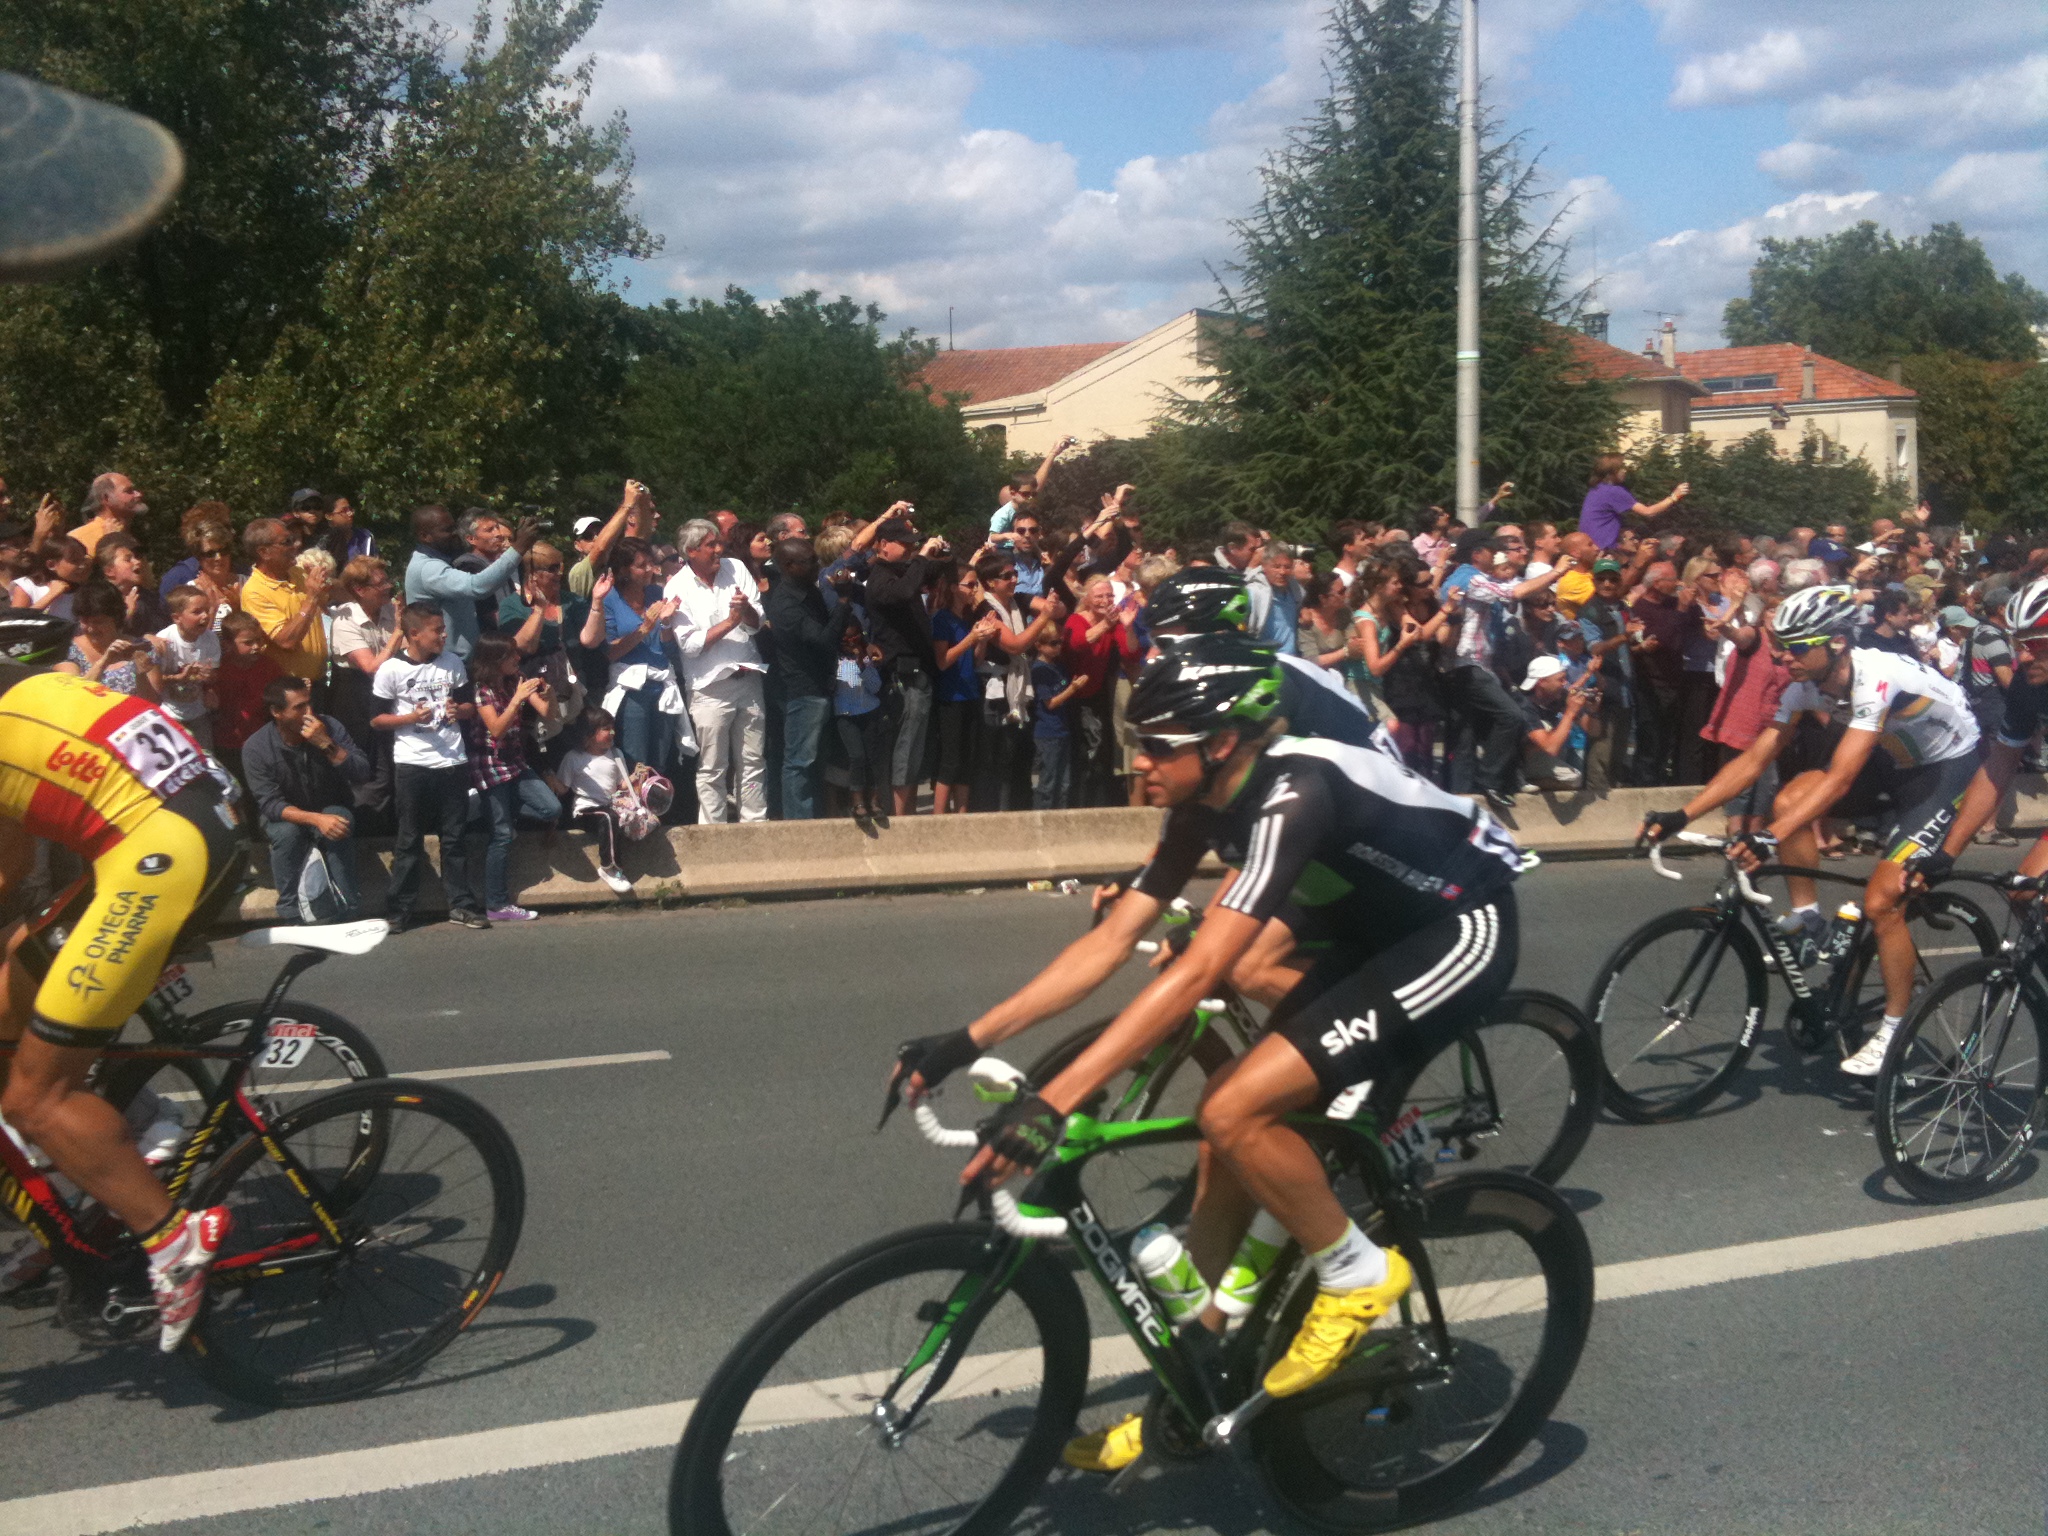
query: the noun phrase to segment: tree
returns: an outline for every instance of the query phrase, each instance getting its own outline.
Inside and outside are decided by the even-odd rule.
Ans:
[[[1739,533],[1780,535],[1795,525],[1818,527],[1837,522],[1860,528],[1871,516],[1900,511],[1908,499],[1893,486],[1881,483],[1872,468],[1860,458],[1829,462],[1821,435],[1809,430],[1793,455],[1780,454],[1770,431],[1762,429],[1717,451],[1702,437],[1692,436],[1675,446],[1660,438],[1632,461],[1626,484],[1646,503],[1661,499],[1682,481],[1693,487],[1685,502],[1656,520],[1658,533],[1675,532],[1708,539]]]
[[[1442,0],[1338,0],[1328,28],[1329,97],[1265,167],[1259,207],[1235,227],[1241,248],[1223,303],[1232,321],[1214,329],[1215,394],[1180,408],[1185,440],[1165,452],[1183,468],[1182,485],[1201,487],[1213,519],[1235,515],[1308,540],[1340,516],[1409,517],[1453,492],[1458,144],[1453,79],[1457,36]],[[1575,509],[1590,458],[1612,438],[1619,414],[1608,390],[1580,377],[1557,325],[1573,308],[1560,280],[1561,245],[1530,221],[1531,173],[1513,141],[1489,143],[1483,155],[1486,258],[1483,305],[1484,476],[1516,479],[1529,514]]]
[[[2010,482],[2010,504],[2016,516],[2028,526],[2039,527],[2048,522],[2048,367],[2033,365],[2010,385],[2004,402],[2012,433],[2012,460]]]
[[[629,211],[631,159],[622,118],[594,127],[582,119],[594,61],[564,72],[563,62],[595,20],[600,0],[509,0],[495,47],[489,7],[481,8],[460,70],[433,81],[392,129],[389,149],[352,201],[348,246],[326,268],[313,315],[285,327],[259,369],[228,371],[214,392],[211,415],[230,483],[247,495],[270,500],[307,481],[352,485],[385,508],[423,498],[546,498],[579,469],[602,461],[625,371],[625,305],[604,286],[613,262],[652,254],[656,244]]]
[[[78,486],[115,456],[161,474],[196,475],[206,455],[195,434],[209,393],[224,370],[261,360],[284,325],[311,309],[325,265],[346,241],[345,209],[353,183],[377,157],[389,114],[403,103],[406,83],[431,53],[431,42],[409,24],[419,0],[178,0],[38,0],[0,7],[0,57],[13,69],[144,112],[172,129],[187,150],[188,182],[166,217],[129,255],[92,273],[43,288],[0,291],[0,451],[11,474],[36,483]]]
[[[624,397],[619,465],[656,488],[665,505],[701,511],[729,505],[759,519],[786,509],[814,516],[844,507],[868,513],[897,499],[911,500],[928,528],[976,515],[984,520],[1002,472],[1000,450],[965,431],[958,409],[909,385],[934,348],[910,332],[885,341],[882,311],[844,297],[825,303],[814,290],[765,307],[736,287],[720,303],[671,301],[633,313],[634,361]]]
[[[1905,356],[1945,352],[1991,361],[2033,361],[2040,345],[2031,327],[2048,322],[2048,298],[2016,272],[1999,278],[1980,242],[1952,223],[1934,226],[1926,237],[1901,240],[1867,220],[1851,229],[1820,238],[1766,239],[1750,274],[1750,295],[1728,301],[1722,328],[1731,346],[1787,342],[1809,345],[1822,354],[1874,370]]]

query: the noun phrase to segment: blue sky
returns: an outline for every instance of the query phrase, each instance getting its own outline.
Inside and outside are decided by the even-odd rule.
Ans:
[[[942,333],[952,305],[964,346],[1127,338],[1215,294],[1209,271],[1232,254],[1228,224],[1257,198],[1257,166],[1320,95],[1321,6],[1301,0],[966,0],[610,0],[595,32],[598,106],[624,108],[634,129],[640,211],[667,248],[631,276],[635,297],[715,295],[734,282],[766,298],[812,286],[880,303],[897,323]],[[1983,237],[1998,263],[2048,288],[2048,11],[2039,0],[1804,0],[1481,0],[1490,106],[1538,150],[1572,233],[1581,277],[1597,278],[1619,342],[1634,346],[1662,310],[1679,312],[1685,345],[1714,344],[1722,303],[1740,291],[1761,237],[1825,233],[1869,216],[1905,234],[1952,217]]]

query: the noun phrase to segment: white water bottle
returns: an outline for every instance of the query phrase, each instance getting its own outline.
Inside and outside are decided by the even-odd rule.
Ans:
[[[1134,1238],[1131,1253],[1133,1263],[1162,1304],[1172,1323],[1179,1325],[1197,1318],[1210,1302],[1211,1292],[1178,1238],[1166,1227],[1155,1223],[1140,1230]]]

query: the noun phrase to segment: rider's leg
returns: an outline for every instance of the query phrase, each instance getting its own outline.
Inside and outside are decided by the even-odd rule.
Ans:
[[[1307,966],[1294,957],[1297,945],[1295,932],[1284,922],[1276,918],[1269,921],[1233,969],[1230,982],[1242,996],[1270,1007],[1275,1006],[1298,984],[1306,973]]]
[[[59,1047],[31,1033],[21,1039],[4,1094],[0,1094],[0,1114],[26,1139],[40,1147],[61,1171],[140,1236],[154,1231],[170,1215],[173,1203],[136,1148],[121,1111],[81,1086],[100,1051],[98,1046]]]
[[[1816,824],[1810,823],[1782,840],[1780,847],[1781,860],[1784,864],[1810,868],[1815,867],[1818,859]],[[1791,876],[1787,881],[1791,904],[1795,910],[1818,906],[1817,883],[1809,877]],[[1802,792],[1824,776],[1820,771],[1797,775],[1780,790],[1777,804],[1782,805],[1796,792]]]
[[[1887,860],[1876,866],[1865,888],[1864,909],[1875,935],[1885,987],[1885,1014],[1888,1019],[1901,1019],[1912,999],[1917,959],[1916,952],[1904,910],[1905,875],[1904,865]]]
[[[1321,1157],[1300,1134],[1284,1124],[1284,1116],[1311,1107],[1324,1095],[1315,1074],[1298,1050],[1283,1038],[1268,1035],[1205,1098],[1199,1113],[1205,1146],[1212,1148],[1234,1183],[1285,1227],[1307,1253],[1326,1248],[1343,1236],[1350,1220],[1330,1189]]]

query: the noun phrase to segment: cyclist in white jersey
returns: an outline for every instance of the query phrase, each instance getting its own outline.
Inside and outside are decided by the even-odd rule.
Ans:
[[[1651,814],[1643,823],[1642,836],[1659,841],[1747,790],[1782,753],[1805,758],[1813,733],[1820,733],[1827,763],[1786,778],[1768,830],[1738,838],[1729,855],[1747,869],[1780,857],[1786,864],[1811,867],[1819,854],[1813,825],[1824,815],[1847,819],[1883,814],[1882,860],[1866,885],[1864,908],[1876,935],[1886,994],[1884,1024],[1842,1068],[1855,1076],[1874,1076],[1911,999],[1916,956],[1903,911],[1907,860],[1940,849],[1979,764],[1979,731],[1964,690],[1927,665],[1899,653],[1850,645],[1847,636],[1858,616],[1854,593],[1849,587],[1823,587],[1794,593],[1773,618],[1773,643],[1785,651],[1793,678],[1772,721],[1748,750],[1732,761],[1682,810]],[[1790,878],[1793,911],[1785,928],[1815,940],[1823,928],[1815,881]]]

